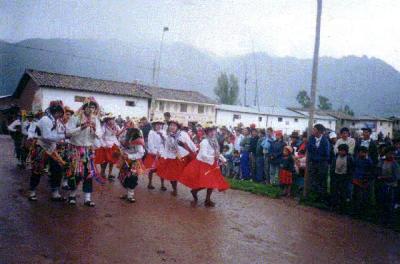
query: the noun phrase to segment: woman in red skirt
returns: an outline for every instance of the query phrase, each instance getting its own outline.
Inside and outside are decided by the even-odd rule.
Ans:
[[[209,124],[204,130],[207,137],[200,142],[200,150],[197,156],[185,169],[182,175],[179,179],[180,182],[190,188],[194,199],[191,205],[196,205],[198,201],[197,193],[203,189],[207,189],[205,204],[208,207],[214,207],[215,203],[211,201],[211,195],[214,189],[218,189],[219,191],[223,191],[229,188],[229,184],[225,180],[221,173],[218,162],[226,162],[225,158],[220,154],[218,142],[216,138],[216,128]]]
[[[189,136],[185,131],[180,130],[181,125],[176,121],[170,121],[168,123],[167,136],[165,140],[164,150],[162,152],[161,157],[157,163],[157,173],[161,178],[165,180],[169,180],[173,189],[171,194],[176,197],[177,193],[177,181],[184,169],[190,161],[190,154],[196,152],[197,148]]]
[[[162,128],[165,121],[159,119],[152,121],[153,129],[149,133],[148,138],[147,149],[147,153],[144,161],[144,165],[148,172],[149,183],[148,184],[148,189],[152,189],[156,188],[152,185],[152,179],[153,175],[156,171],[157,163],[164,149],[164,144],[166,137],[165,132]],[[161,191],[165,191],[167,190],[164,184],[164,180],[165,179],[161,178]]]
[[[112,174],[113,166],[118,163],[120,154],[120,144],[118,140],[118,136],[120,135],[122,131],[117,125],[115,121],[115,117],[110,113],[108,113],[102,119],[103,123],[102,130],[103,132],[101,140],[100,138],[101,148],[96,149],[95,156],[95,163],[101,165],[101,176],[106,179],[105,172],[108,164],[109,167],[108,172],[108,178],[111,182],[116,178]]]

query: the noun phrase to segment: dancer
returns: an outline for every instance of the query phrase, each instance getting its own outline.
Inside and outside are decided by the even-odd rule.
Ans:
[[[59,154],[66,162],[65,170],[63,171],[62,188],[64,190],[70,190],[69,186],[68,185],[68,176],[67,178],[68,167],[70,164],[69,160],[71,148],[69,138],[65,138],[65,139],[58,143],[57,146],[57,151]],[[70,107],[66,106],[64,106],[64,116],[60,120],[58,128],[59,132],[66,133],[66,127],[69,121],[74,114],[74,112]]]
[[[42,117],[37,124],[38,135],[38,139],[32,151],[31,157],[32,165],[32,170],[30,180],[30,188],[29,201],[37,201],[36,189],[40,182],[41,176],[46,173],[45,168],[48,163],[50,172],[49,176],[52,195],[51,200],[56,202],[60,201],[64,201],[64,199],[59,192],[59,188],[61,183],[62,173],[65,163],[56,151],[56,143],[65,138],[65,133],[59,133],[57,129],[57,120],[62,117],[64,113],[62,101],[52,101],[45,112],[45,116]]]
[[[82,107],[78,110],[77,115],[73,116],[69,121],[66,128],[67,136],[70,136],[70,142],[71,146],[70,159],[71,163],[67,175],[69,178],[69,187],[72,190],[68,198],[69,204],[74,205],[76,204],[76,189],[80,181],[83,181],[84,205],[90,207],[94,207],[95,205],[91,198],[91,194],[93,190],[93,186],[92,179],[94,178],[101,182],[96,171],[96,167],[94,163],[94,145],[96,138],[101,138],[102,132],[99,119],[98,120],[99,105],[93,97],[87,97],[83,103]]]
[[[148,138],[146,159],[145,157],[144,164],[145,168],[148,170],[148,174],[149,182],[147,188],[152,189],[156,188],[152,185],[153,174],[156,172],[157,163],[160,156],[164,149],[164,145],[166,137],[165,132],[162,128],[164,121],[159,119],[157,119],[152,122],[153,128],[149,133]],[[161,178],[161,186],[160,190],[163,191],[167,190],[164,184],[164,180],[165,179]]]
[[[207,136],[200,142],[200,150],[195,159],[189,163],[189,164],[184,170],[178,181],[192,189],[191,192],[193,196],[193,200],[192,205],[195,206],[198,201],[198,192],[203,189],[207,189],[206,199],[204,203],[206,207],[214,207],[215,203],[211,199],[211,195],[214,189],[218,189],[219,191],[223,191],[229,188],[229,184],[225,180],[221,173],[219,162],[226,163],[226,159],[220,154],[218,142],[216,138],[216,128],[210,123],[205,125],[204,131]]]
[[[173,189],[170,195],[177,196],[177,182],[178,178],[181,174],[185,167],[190,161],[190,154],[196,153],[197,148],[190,138],[188,134],[180,129],[181,125],[175,120],[170,120],[168,123],[167,136],[165,142],[165,148],[157,164],[157,174],[162,178],[170,181]]]
[[[121,148],[122,156],[120,160],[120,166],[119,164],[120,172],[118,177],[123,187],[127,189],[127,194],[122,196],[121,199],[124,199],[132,204],[136,201],[134,195],[134,190],[137,185],[138,180],[138,176],[144,172],[144,167],[141,160],[144,155],[145,151],[144,146],[144,140],[139,129],[135,127],[131,127],[127,129],[125,137],[121,143]]]
[[[106,178],[105,172],[108,164],[108,175],[107,177],[109,181],[114,181],[115,177],[112,174],[113,166],[118,163],[119,158],[120,154],[120,144],[118,140],[119,135],[124,131],[118,127],[115,121],[115,117],[110,113],[109,113],[103,117],[103,122],[104,124],[102,128],[103,135],[101,139],[101,147],[96,150],[95,163],[101,165],[101,177]]]

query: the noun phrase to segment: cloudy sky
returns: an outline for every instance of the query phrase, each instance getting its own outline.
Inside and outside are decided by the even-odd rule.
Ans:
[[[127,0],[101,0],[85,1],[71,0],[67,1],[55,0],[0,0],[0,39],[16,41],[28,38],[75,38],[116,39],[127,41],[141,39],[160,40],[163,26],[167,26],[171,29],[166,35],[166,41],[171,42],[177,41],[186,43],[221,56],[241,54],[251,52],[253,42],[255,51],[264,51],[277,56],[292,56],[309,59],[312,55],[315,25],[316,0],[171,0],[145,0],[141,1]],[[337,57],[354,54],[378,57],[391,64],[400,70],[400,53],[399,49],[400,33],[400,0],[324,0],[321,43],[321,55]]]

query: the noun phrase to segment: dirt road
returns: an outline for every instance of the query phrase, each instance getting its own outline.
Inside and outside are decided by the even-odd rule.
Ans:
[[[190,206],[190,195],[187,188],[179,185],[179,196],[174,198],[157,190],[149,191],[145,188],[146,179],[142,178],[136,192],[137,204],[126,204],[118,198],[123,190],[118,182],[102,186],[95,184],[94,200],[97,206],[93,208],[87,208],[82,205],[82,197],[77,198],[79,203],[76,207],[50,202],[46,178],[42,179],[39,192],[39,201],[33,204],[26,199],[29,175],[29,171],[18,170],[13,156],[11,139],[2,137],[0,141],[2,148],[0,156],[0,263],[325,263],[400,263],[400,235],[376,226],[310,208],[303,207],[290,200],[274,200],[239,191],[230,190],[225,193],[217,193],[214,198],[218,205],[210,210],[201,205],[195,209]]]

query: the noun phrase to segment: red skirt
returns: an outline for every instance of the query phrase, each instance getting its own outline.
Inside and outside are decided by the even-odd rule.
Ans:
[[[178,180],[183,184],[192,189],[206,188],[209,189],[217,189],[221,191],[227,190],[230,186],[225,180],[221,173],[220,169],[217,165],[217,163],[210,165],[207,163],[197,160],[199,159],[195,159],[189,163],[189,164],[184,170],[181,176]]]
[[[291,185],[293,182],[293,176],[292,172],[288,171],[289,170],[280,169],[279,174],[279,179],[281,184],[287,185]]]
[[[158,160],[156,155],[148,153],[147,155],[146,153],[146,156],[144,160],[144,167],[149,170],[152,169],[156,169]]]
[[[179,159],[175,159],[159,158],[156,168],[158,176],[166,180],[173,181],[177,181],[180,176],[187,165],[189,161],[189,157],[187,155],[186,157]]]
[[[114,145],[110,148],[105,147],[101,147],[95,150],[95,164],[101,164],[108,163],[117,164],[119,160],[120,156],[120,150],[118,146]]]

